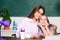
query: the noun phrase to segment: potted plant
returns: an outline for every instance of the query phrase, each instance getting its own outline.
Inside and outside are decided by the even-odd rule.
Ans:
[[[3,21],[8,20],[10,23],[11,25],[11,19],[8,11],[5,7],[2,11],[2,14],[1,14],[3,18],[2,19]],[[10,24],[7,28],[7,26],[4,26],[5,31],[6,30],[10,29]]]

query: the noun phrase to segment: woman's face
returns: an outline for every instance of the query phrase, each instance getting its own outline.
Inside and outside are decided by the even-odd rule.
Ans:
[[[39,19],[40,15],[40,13],[39,12],[35,12],[34,17],[35,19]]]
[[[39,13],[42,15],[44,12],[45,11],[41,8],[39,9]]]
[[[40,19],[40,23],[43,25],[46,25],[47,21],[47,17],[46,16],[42,16]]]

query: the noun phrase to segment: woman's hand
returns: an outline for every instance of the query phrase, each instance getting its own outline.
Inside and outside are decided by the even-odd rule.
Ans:
[[[39,38],[41,36],[38,34],[34,34],[30,37],[33,38]]]

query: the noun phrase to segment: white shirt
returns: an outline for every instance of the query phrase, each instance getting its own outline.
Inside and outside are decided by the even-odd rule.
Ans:
[[[16,37],[19,38],[20,33],[20,29],[19,28],[22,27],[25,29],[25,34],[31,34],[29,35],[35,34],[39,33],[38,32],[37,22],[33,22],[33,20],[29,18],[25,18],[21,23],[20,26],[17,31],[16,33]]]

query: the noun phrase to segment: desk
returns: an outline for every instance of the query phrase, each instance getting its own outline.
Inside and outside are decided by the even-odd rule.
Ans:
[[[43,39],[27,39],[27,38],[23,40],[60,40],[60,35],[53,35],[51,36],[47,36]],[[15,37],[1,37],[4,38],[7,40],[22,40]]]
[[[4,38],[7,40],[22,40],[24,39],[21,39],[20,39],[13,37],[1,37]],[[24,40],[41,40],[43,39],[26,39],[28,38],[25,39]]]
[[[26,40],[43,40],[41,39],[23,39]],[[18,39],[16,40],[20,40],[22,39]]]
[[[22,39],[18,39],[13,36],[2,36],[2,38],[4,38],[8,40],[20,40]],[[46,39],[49,39],[54,38],[52,39],[56,40],[55,37],[57,37],[57,39],[60,39],[60,33],[57,33],[57,35],[51,36],[46,37],[44,40]],[[44,39],[24,39],[27,40],[42,40]],[[7,34],[6,33],[6,35],[7,35]]]

